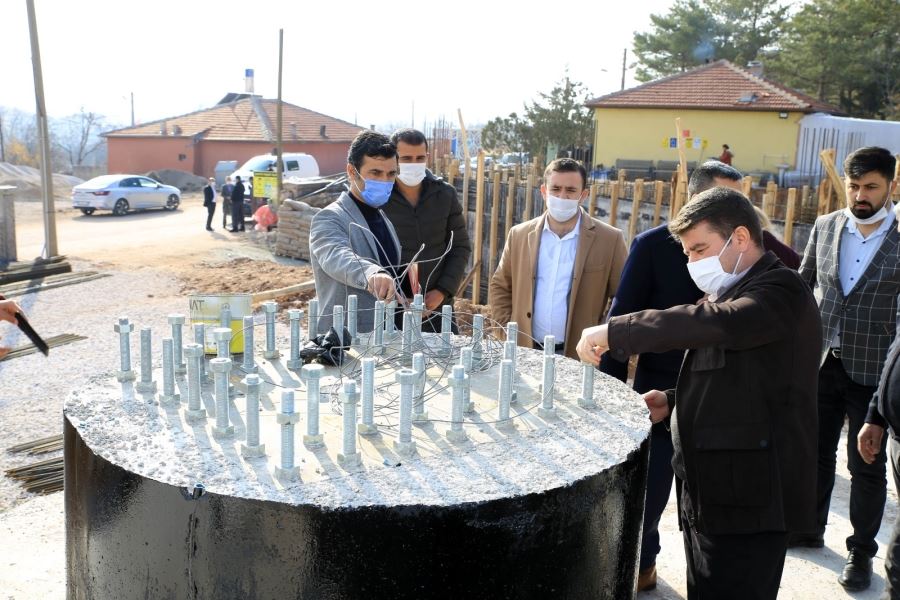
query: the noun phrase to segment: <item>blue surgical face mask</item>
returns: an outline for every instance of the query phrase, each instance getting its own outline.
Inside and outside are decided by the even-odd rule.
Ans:
[[[365,184],[365,189],[361,190],[362,199],[366,204],[375,208],[379,208],[387,203],[392,191],[393,185],[393,181],[383,181],[371,179],[364,179],[361,175],[358,170],[354,169],[361,180],[362,178]]]

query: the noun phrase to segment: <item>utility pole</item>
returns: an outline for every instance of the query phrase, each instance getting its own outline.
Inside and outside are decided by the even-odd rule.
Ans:
[[[2,113],[0,113],[0,162],[6,162],[5,155],[5,147],[3,133],[3,124]]]
[[[45,104],[41,64],[34,0],[26,0],[28,15],[35,89],[37,121],[41,155],[41,174],[44,215],[43,215],[45,234],[45,258],[50,258],[58,255],[56,228],[54,209],[54,198],[52,188],[52,169],[50,159],[50,151],[48,121]]]
[[[625,86],[626,64],[627,48],[623,50],[622,72],[621,83],[621,90],[624,90]]]
[[[277,134],[276,141],[276,167],[277,189],[277,196],[274,202],[274,206],[279,206],[281,201],[281,195],[283,175],[282,152],[282,132],[283,128],[282,93],[283,55],[283,29],[279,29],[278,81],[276,123]]]
[[[132,91],[130,94],[131,116],[131,126],[134,127],[135,125],[134,104],[134,94]]]

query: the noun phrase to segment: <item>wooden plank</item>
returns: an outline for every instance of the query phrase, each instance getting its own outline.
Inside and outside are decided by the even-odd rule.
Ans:
[[[505,240],[514,223],[514,210],[516,201],[518,182],[516,175],[519,169],[515,169],[507,179],[507,195],[505,213],[504,240]]]
[[[764,197],[763,210],[770,219],[775,217],[775,208],[777,203],[778,187],[774,181],[770,180],[767,184],[766,189],[766,194]],[[768,206],[766,203],[766,197],[768,197]]]
[[[469,188],[469,183],[471,178],[470,157],[467,141],[467,133],[461,111],[462,110],[458,109],[458,115],[460,128],[460,132],[463,148],[465,169],[463,177],[462,192],[462,212],[465,223],[468,224]]]
[[[596,208],[596,202],[599,189],[599,185],[597,183],[593,183],[590,187],[589,195],[589,199],[588,212],[591,217],[595,216]]]
[[[610,198],[610,209],[609,224],[614,227],[616,226],[618,209],[619,197],[620,183],[617,181],[611,183]]]
[[[784,233],[784,241],[788,246],[792,246],[793,226],[795,218],[797,198],[797,192],[796,188],[788,188]]]
[[[533,208],[533,201],[534,175],[533,173],[529,173],[526,180],[525,201],[524,214],[520,220],[521,223],[531,219]]]
[[[475,274],[480,271],[481,263],[480,259],[476,259],[474,265],[469,271],[464,279],[460,284],[455,295],[455,298],[464,298],[464,294],[466,289],[469,285],[473,278]]]
[[[748,175],[743,177],[741,184],[741,193],[749,199],[752,191],[752,177]]]
[[[496,267],[497,257],[497,248],[498,228],[500,220],[501,186],[501,170],[495,166],[492,181],[492,195],[491,218],[489,233],[489,275],[493,274]],[[491,298],[489,293],[488,300],[489,305],[491,302]]]
[[[653,227],[657,227],[660,223],[661,211],[664,192],[664,182],[660,180],[654,181],[655,191],[655,204],[653,222]]]
[[[637,233],[637,227],[640,216],[640,205],[643,201],[644,189],[644,179],[638,179],[634,182],[633,197],[631,211],[631,218],[629,224],[629,241],[633,240]]]
[[[673,203],[673,214],[672,218],[678,214],[686,202],[687,190],[687,182],[680,179],[676,187],[675,200]]]
[[[475,235],[473,253],[476,258],[480,261],[482,256],[483,246],[484,194],[485,175],[484,170],[485,154],[483,150],[479,150],[477,160],[476,183],[475,229]],[[479,268],[475,273],[473,280],[473,293],[472,300],[474,304],[480,304],[481,269]]]
[[[836,152],[834,148],[823,149],[820,153],[820,157],[827,173],[829,181],[830,181],[834,192],[837,197],[838,207],[846,206],[847,200],[843,181],[836,170],[835,161]]]
[[[257,293],[252,295],[251,302],[255,304],[280,297],[308,291],[315,289],[315,280],[309,280],[299,284]]]

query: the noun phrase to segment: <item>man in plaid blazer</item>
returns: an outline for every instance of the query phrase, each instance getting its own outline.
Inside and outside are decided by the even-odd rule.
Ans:
[[[869,402],[877,388],[882,367],[898,324],[898,295],[900,291],[900,236],[889,200],[896,159],[884,148],[867,147],[856,150],[844,162],[848,208],[817,218],[801,263],[800,274],[812,287],[820,309],[823,332],[818,394],[819,441],[817,505],[818,529],[815,534],[790,540],[790,546],[822,547],[835,474],[836,452],[845,417],[849,419],[848,446],[848,465],[851,475],[850,519],[854,532],[846,541],[849,557],[838,582],[850,591],[869,588],[872,568],[871,561],[877,550],[875,538],[879,528],[886,497],[884,441],[877,459],[867,465],[855,450],[857,436],[864,423]]]

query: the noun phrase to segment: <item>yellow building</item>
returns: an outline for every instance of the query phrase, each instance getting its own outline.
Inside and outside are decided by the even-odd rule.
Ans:
[[[719,60],[673,76],[590,100],[585,104],[594,110],[595,128],[594,163],[612,167],[616,162],[640,160],[654,162],[679,160],[675,137],[680,135],[688,162],[696,162],[719,157],[726,143],[733,154],[733,166],[746,173],[757,172],[777,173],[781,169],[795,169],[800,118],[811,113],[842,114],[839,108],[818,101],[724,60]],[[675,118],[680,118],[681,131],[676,131]]]

